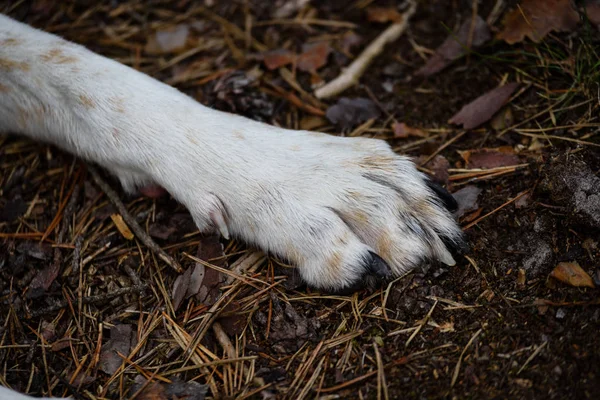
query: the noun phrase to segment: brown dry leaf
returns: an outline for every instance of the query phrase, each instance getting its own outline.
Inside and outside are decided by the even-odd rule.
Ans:
[[[521,209],[527,207],[530,203],[531,197],[531,193],[530,195],[529,193],[522,196],[518,199],[515,201],[514,205],[516,209]]]
[[[52,322],[42,321],[41,331],[41,335],[45,341],[51,343],[55,341],[56,337],[56,327],[55,323]]]
[[[220,318],[218,319],[224,331],[231,337],[235,337],[243,332],[247,322],[247,314],[243,312],[243,310],[239,302],[233,301],[222,310]]]
[[[51,350],[54,352],[60,351],[64,349],[68,348],[71,346],[71,342],[73,339],[69,337],[64,337],[60,339],[51,344]]]
[[[463,223],[469,223],[473,221],[478,218],[481,214],[483,210],[483,208],[478,208],[476,211],[469,214],[468,214],[462,218],[461,218],[460,222]]]
[[[193,296],[199,301],[207,305],[212,305],[220,297],[220,287],[225,277],[218,271],[213,268],[207,267],[197,262],[191,277],[190,288],[186,296],[188,297]],[[197,258],[210,263],[215,266],[227,268],[227,261],[225,257],[223,246],[218,235],[212,235],[201,238],[197,251]]]
[[[523,0],[519,6],[506,14],[504,21],[504,27],[502,31],[498,33],[497,38],[505,41],[509,44],[514,44],[523,41],[526,36],[534,42],[540,42],[550,31],[570,31],[575,28],[579,21],[579,16],[572,4],[572,0]]]
[[[516,165],[520,163],[520,159],[515,153],[514,149],[510,146],[502,146],[497,148],[485,148],[473,150],[459,151],[458,152],[465,161],[469,168],[478,168],[485,169]]]
[[[393,22],[398,22],[402,20],[403,16],[396,8],[392,7],[370,7],[366,9],[367,15],[367,20],[370,22],[382,23]]]
[[[505,107],[497,113],[492,119],[490,123],[491,127],[496,131],[501,131],[510,127],[513,125],[514,120],[512,111],[510,107]]]
[[[455,213],[457,217],[460,217],[467,213],[479,209],[478,198],[482,191],[483,190],[473,185],[468,185],[458,190],[452,194],[458,204],[458,209]]]
[[[481,46],[491,39],[491,35],[490,30],[486,22],[478,14],[474,21],[474,27],[471,19],[464,22],[456,33],[450,35],[429,59],[423,67],[416,71],[415,75],[426,76],[430,76],[442,70],[453,61],[465,55],[469,49],[475,49]]]
[[[407,138],[410,136],[419,137],[423,138],[429,136],[428,133],[418,128],[411,127],[402,122],[395,122],[392,127],[394,135],[394,138]]]
[[[580,266],[575,260],[571,262],[562,262],[550,273],[550,277],[574,287],[587,287],[594,288],[595,286],[591,277]]]
[[[81,371],[77,372],[77,375],[75,375],[75,371],[71,373],[68,380],[73,387],[77,387],[79,388],[85,386],[87,386],[96,381],[96,378],[87,374],[86,372]]]
[[[131,240],[135,237],[123,219],[123,217],[119,214],[113,214],[110,216],[117,229],[125,239],[130,240]]]
[[[379,117],[381,113],[380,110],[374,102],[369,99],[363,98],[352,98],[341,97],[335,105],[329,107],[326,112],[326,116],[329,121],[339,126],[344,130],[348,130],[361,123],[371,119]]]
[[[174,283],[172,293],[173,305],[176,311],[185,299],[195,296],[201,302],[208,305],[212,305],[218,299],[220,292],[220,287],[223,280],[222,274],[213,268],[207,267],[200,263],[195,263],[195,265],[189,268],[182,274],[177,277]],[[200,259],[220,267],[226,267],[226,261],[224,255],[223,246],[218,235],[201,237],[196,256]]]
[[[128,356],[133,346],[135,346],[135,332],[131,324],[122,324],[120,325],[116,325],[111,328],[110,338],[107,343],[102,346],[99,365],[100,370],[110,375],[114,374],[119,369],[123,362],[123,358],[119,355]]]
[[[268,69],[271,70],[277,69],[286,65],[291,64],[295,61],[296,57],[293,53],[288,50],[275,50],[263,54],[263,62]]]
[[[174,311],[177,311],[182,302],[186,296],[189,287],[191,274],[192,274],[192,268],[189,268],[184,271],[184,273],[178,276],[173,284],[172,297]]]
[[[187,44],[190,30],[188,25],[183,24],[166,29],[157,31],[152,35],[149,36],[145,47],[145,52],[149,54],[156,55],[175,53],[184,50]]]
[[[553,303],[545,299],[536,298],[533,303],[537,307],[539,315],[545,315],[549,308],[549,306]]]
[[[297,69],[307,72],[314,73],[320,68],[324,66],[331,51],[330,43],[324,42],[319,42],[312,44],[305,44],[303,47],[303,52],[298,56],[297,63]]]
[[[448,170],[450,166],[449,162],[443,155],[437,155],[427,164],[427,168],[432,172],[435,183],[436,182],[443,185],[448,185],[449,174]]]
[[[45,266],[43,270],[39,271],[34,277],[29,286],[27,293],[27,298],[37,298],[43,295],[50,287],[54,281],[58,276],[60,269],[60,263],[52,262]]]
[[[462,125],[466,129],[472,129],[488,121],[506,102],[517,88],[519,83],[512,82],[492,90],[479,97],[470,103],[462,107],[460,111],[451,118],[448,122],[452,124]]]
[[[597,0],[587,0],[584,6],[586,15],[588,19],[591,23],[600,27],[600,2]]]

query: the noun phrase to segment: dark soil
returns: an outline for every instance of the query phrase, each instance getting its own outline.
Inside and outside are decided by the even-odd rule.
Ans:
[[[209,383],[211,379],[223,397],[330,398],[504,398],[597,398],[600,388],[600,150],[583,142],[599,143],[597,83],[588,84],[583,75],[544,62],[560,51],[566,60],[578,60],[586,46],[598,47],[599,37],[595,27],[583,24],[577,32],[553,34],[539,45],[492,42],[427,80],[411,76],[424,63],[415,46],[433,49],[472,14],[472,1],[423,1],[412,21],[410,30],[375,60],[360,83],[342,96],[369,98],[382,107],[382,116],[362,135],[387,139],[397,149],[416,157],[429,155],[461,132],[447,122],[461,107],[506,80],[520,82],[526,90],[509,103],[515,124],[532,118],[517,128],[499,134],[488,124],[467,133],[441,151],[451,168],[466,168],[458,151],[511,146],[528,166],[487,180],[450,180],[448,188],[454,192],[469,184],[481,189],[475,213],[460,217],[464,226],[528,191],[522,198],[499,209],[466,230],[471,249],[453,268],[431,264],[376,291],[361,291],[349,297],[323,295],[301,285],[287,266],[269,258],[247,274],[252,284],[222,284],[229,303],[216,308],[221,326],[235,346],[235,356],[253,359],[176,372],[181,367],[197,364],[182,347],[173,327],[177,326],[213,353],[204,362],[230,358],[208,319],[213,301],[190,297],[174,312],[171,296],[178,275],[136,240],[125,240],[110,218],[117,211],[88,174],[83,163],[54,148],[12,136],[0,136],[0,382],[23,392],[96,398],[129,398],[147,379],[171,387],[169,381]],[[283,88],[324,111],[340,97],[320,104],[297,93],[277,71],[266,71],[252,43],[234,35],[230,23],[244,31],[249,17],[253,22],[252,37],[271,50],[285,48],[299,52],[304,43],[329,36],[333,42],[350,29],[362,38],[362,44],[352,50],[353,56],[387,26],[365,21],[364,11],[349,1],[312,1],[310,18],[355,23],[356,28],[297,24],[262,25],[285,1],[218,1],[206,11],[190,1],[78,3],[40,0],[18,3],[0,3],[0,11],[45,30],[51,31],[168,82],[195,62],[206,73],[174,85],[205,104],[281,126],[298,128],[317,118],[317,130],[338,133],[338,128],[281,98],[274,87]],[[203,257],[202,239],[185,210],[170,199],[131,198],[121,193],[130,213],[186,270],[197,264],[185,254]],[[183,23],[197,23],[197,35],[207,43],[206,50],[165,68],[174,55],[151,56],[143,52],[147,37],[160,27]],[[133,326],[134,340],[123,347],[127,354],[139,340],[141,348],[126,361],[122,370],[108,372],[99,357],[104,346],[115,346],[115,325]],[[562,261],[576,261],[594,279],[596,288],[574,288],[547,277]],[[349,56],[334,45],[326,66],[317,71],[321,80],[331,81],[350,60]],[[428,140],[392,138],[391,119],[432,132]],[[223,242],[229,266],[252,252],[239,243]],[[559,139],[540,139],[541,148],[532,148],[533,138],[518,129],[546,129]],[[541,112],[568,90],[574,91],[553,115]],[[310,74],[296,71],[297,83],[312,94]],[[477,13],[486,18],[496,2],[482,2]],[[396,4],[377,0],[378,7]]]

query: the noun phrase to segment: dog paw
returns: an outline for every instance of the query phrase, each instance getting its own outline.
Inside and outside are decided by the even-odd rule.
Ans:
[[[233,127],[235,139],[227,139],[228,147],[219,158],[226,161],[210,170],[198,162],[177,173],[188,180],[186,186],[162,184],[187,206],[201,228],[212,226],[224,234],[238,238],[287,260],[297,267],[302,278],[312,287],[336,291],[352,289],[407,272],[426,260],[436,260],[451,266],[455,263],[450,250],[464,248],[463,236],[450,211],[457,206],[451,195],[418,171],[410,160],[394,153],[385,141],[361,138],[344,138],[309,132],[284,130],[245,120],[245,124]],[[178,160],[194,160],[191,154]]]

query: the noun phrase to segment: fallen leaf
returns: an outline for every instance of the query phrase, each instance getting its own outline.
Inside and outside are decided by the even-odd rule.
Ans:
[[[516,200],[514,204],[516,209],[521,209],[527,207],[530,203],[531,196],[529,193],[522,196],[518,199]]]
[[[465,129],[472,129],[488,121],[507,101],[519,85],[513,82],[494,89],[488,92],[466,105],[447,122],[458,125],[462,124]]]
[[[295,61],[296,57],[295,54],[287,50],[275,50],[262,54],[263,62],[268,69],[271,70],[277,69],[286,65],[291,64]]]
[[[19,253],[24,254],[35,259],[40,260],[46,260],[50,259],[53,251],[52,247],[48,244],[35,241],[23,241],[18,245],[16,249]]]
[[[471,18],[462,24],[457,32],[450,35],[429,59],[424,66],[415,72],[416,75],[425,76],[430,76],[442,70],[453,61],[465,55],[469,49],[477,49],[491,39],[491,32],[486,22],[478,14],[474,21],[474,26]]]
[[[314,73],[320,68],[325,65],[331,50],[329,43],[323,41],[312,44],[305,44],[303,47],[303,52],[298,56],[297,63],[297,69],[307,72]]]
[[[117,229],[125,239],[130,240],[131,240],[135,237],[123,219],[123,217],[119,214],[113,214],[110,216]]]
[[[394,138],[407,138],[410,136],[419,137],[423,138],[429,136],[428,133],[418,128],[411,127],[402,122],[395,122],[392,127],[394,135]]]
[[[132,348],[135,344],[135,333],[131,324],[120,324],[112,327],[110,331],[111,338],[102,346],[99,365],[100,370],[112,376],[121,366],[124,360],[119,354],[119,353],[127,357],[130,353]]]
[[[60,339],[51,344],[51,350],[54,352],[60,351],[64,349],[69,348],[73,339],[69,337],[64,337]]]
[[[30,284],[27,293],[27,297],[31,299],[41,297],[50,287],[54,281],[58,276],[60,269],[60,263],[54,262],[50,262],[40,271],[35,275]]]
[[[575,28],[579,21],[579,16],[572,4],[572,0],[523,0],[519,6],[506,14],[504,21],[504,28],[498,33],[497,38],[503,40],[509,44],[514,44],[523,41],[526,36],[534,42],[540,42],[550,31],[570,31]]]
[[[68,380],[70,384],[74,387],[78,387],[78,388],[89,385],[94,382],[95,382],[96,378],[89,375],[84,371],[77,370],[69,374]]]
[[[221,312],[218,321],[221,325],[224,331],[227,333],[229,337],[235,337],[243,332],[247,322],[247,314],[243,312],[241,305],[238,301],[233,301],[225,307]]]
[[[196,299],[206,305],[212,305],[219,298],[221,285],[224,280],[223,274],[213,268],[207,267],[200,263],[196,263],[191,278],[190,287],[186,296],[188,297],[195,296]],[[226,268],[227,266],[227,260],[224,256],[224,251],[223,246],[218,235],[204,236],[200,241],[197,251],[197,258],[210,263],[216,266]]]
[[[584,6],[585,8],[585,13],[588,19],[591,23],[600,27],[600,2],[597,0],[587,0]]]
[[[460,220],[461,223],[469,223],[473,221],[478,218],[481,214],[483,210],[483,208],[479,208],[474,212],[470,213],[462,217]]]
[[[427,169],[432,173],[434,179],[433,180],[438,183],[443,185],[447,185],[448,183],[449,174],[448,170],[450,166],[449,162],[444,156],[440,155],[436,155],[427,165]],[[427,155],[422,157],[426,160]]]
[[[380,116],[380,110],[374,102],[365,98],[352,98],[341,97],[335,105],[329,107],[326,112],[326,116],[329,121],[339,126],[344,130],[348,130],[361,123]]]
[[[177,311],[179,307],[185,298],[189,287],[190,279],[192,272],[192,268],[188,268],[180,275],[175,279],[173,286],[172,295],[173,305],[174,311]]]
[[[594,288],[595,286],[591,277],[580,266],[575,260],[571,262],[562,262],[550,273],[550,277],[574,287],[587,287]]]
[[[42,321],[41,332],[41,336],[43,337],[45,341],[51,343],[55,341],[56,337],[56,327],[55,323],[51,322]]]
[[[152,35],[149,36],[145,47],[145,52],[149,54],[155,55],[175,53],[185,49],[189,35],[189,26],[184,24],[170,28],[157,31]]]
[[[496,148],[485,148],[473,150],[457,151],[464,160],[469,168],[480,169],[487,169],[508,166],[516,165],[520,163],[519,157],[515,154],[514,149],[510,146],[504,146]]]
[[[370,22],[382,23],[393,22],[398,22],[402,20],[403,16],[395,7],[370,7],[366,9],[367,15],[367,20]]]
[[[460,217],[467,213],[478,209],[479,205],[477,200],[482,191],[483,190],[473,185],[468,185],[453,193],[452,194],[456,201],[458,205],[458,209],[455,213],[457,217]]]
[[[501,131],[510,127],[513,125],[514,120],[511,108],[510,107],[506,107],[501,110],[495,114],[490,123],[491,127],[496,131]]]

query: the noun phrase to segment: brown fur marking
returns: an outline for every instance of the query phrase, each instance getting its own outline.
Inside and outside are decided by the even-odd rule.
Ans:
[[[0,58],[0,69],[10,70],[15,69],[23,71],[29,71],[30,67],[28,63],[24,62],[20,62],[12,60]]]
[[[85,95],[80,95],[79,98],[80,101],[83,106],[87,109],[91,109],[95,107],[95,104],[93,100],[89,97]]]
[[[55,48],[50,50],[46,53],[41,55],[40,57],[43,61],[48,62],[52,62],[58,64],[65,64],[77,62],[78,60],[76,57],[64,55],[62,49]]]

